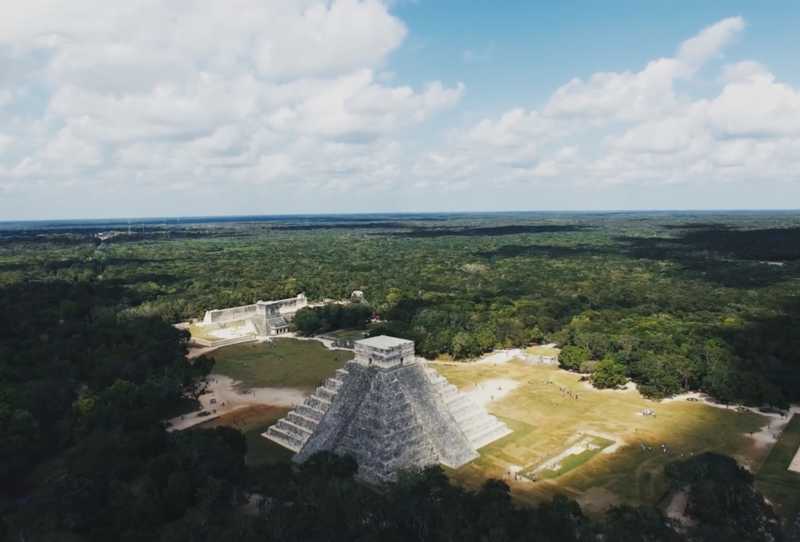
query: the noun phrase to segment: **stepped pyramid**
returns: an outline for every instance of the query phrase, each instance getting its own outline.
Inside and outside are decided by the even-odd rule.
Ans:
[[[416,360],[413,341],[384,336],[355,341],[356,358],[340,369],[299,406],[270,428],[263,436],[295,452],[294,461],[301,463],[317,452],[325,450],[354,457],[359,465],[359,477],[367,482],[378,483],[395,480],[399,469],[418,468],[437,463],[456,468],[478,457],[477,449],[510,433],[510,429],[433,370]]]

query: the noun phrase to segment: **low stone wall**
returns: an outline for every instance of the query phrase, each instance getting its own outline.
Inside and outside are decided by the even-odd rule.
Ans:
[[[250,304],[252,305],[247,305],[222,309],[217,309],[206,311],[203,320],[203,324],[220,323],[246,319],[255,315],[258,311],[258,304]]]
[[[245,337],[237,337],[225,339],[211,340],[199,338],[192,338],[191,342],[199,346],[206,347],[212,347],[216,348],[255,341],[258,338],[254,336],[249,336]]]

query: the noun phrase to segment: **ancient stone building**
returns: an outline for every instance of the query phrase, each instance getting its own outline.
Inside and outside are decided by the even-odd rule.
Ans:
[[[203,320],[195,324],[198,331],[202,332],[203,336],[193,338],[196,342],[205,346],[214,346],[250,340],[256,340],[289,332],[289,322],[297,311],[309,305],[305,294],[301,293],[294,297],[285,299],[269,301],[258,301],[253,304],[222,309],[217,309],[206,311]]]
[[[204,325],[222,324],[245,320],[252,320],[260,335],[266,336],[279,334],[288,331],[288,324],[287,319],[291,319],[298,310],[308,305],[306,296],[302,293],[292,298],[270,301],[258,301],[254,304],[231,308],[211,310],[206,312],[202,321]]]
[[[398,470],[422,467],[437,463],[456,468],[478,457],[477,449],[510,433],[510,429],[480,406],[415,357],[413,341],[385,336],[379,336],[355,342],[356,357],[318,388],[304,403],[268,429],[264,436],[295,452],[294,460],[301,463],[317,452],[325,450],[353,456],[359,464],[359,477],[371,484],[394,480]]]

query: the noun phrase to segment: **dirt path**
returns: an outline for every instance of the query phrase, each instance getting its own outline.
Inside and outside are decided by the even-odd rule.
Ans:
[[[239,409],[254,405],[264,405],[288,407],[292,407],[302,403],[307,395],[305,391],[294,388],[254,388],[243,391],[237,389],[237,382],[226,376],[211,374],[208,378],[208,391],[199,398],[202,408],[201,410],[173,418],[167,421],[169,431],[182,430],[216,418]],[[207,415],[198,415],[206,411]]]

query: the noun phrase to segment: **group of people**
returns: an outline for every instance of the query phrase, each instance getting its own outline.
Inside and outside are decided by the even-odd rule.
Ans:
[[[579,396],[577,392],[574,392],[568,388],[564,387],[559,387],[562,396],[567,396],[575,400],[579,400]]]
[[[559,390],[562,396],[567,396],[575,400],[579,400],[579,394],[564,386],[559,386]],[[546,380],[544,383],[548,385],[554,385],[555,383],[551,380]]]

